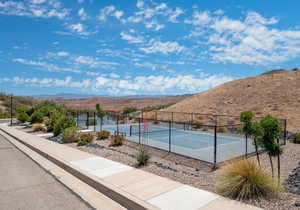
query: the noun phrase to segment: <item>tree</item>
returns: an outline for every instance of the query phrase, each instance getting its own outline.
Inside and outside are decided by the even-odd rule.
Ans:
[[[262,129],[259,122],[256,122],[252,123],[252,130],[253,142],[255,146],[255,149],[258,162],[259,166],[261,167],[259,155],[258,150],[258,146],[259,146],[261,141],[260,141],[262,134]]]
[[[272,175],[274,178],[274,169],[273,165],[272,158],[277,156],[278,160],[278,181],[280,181],[280,156],[283,151],[279,143],[280,134],[282,130],[278,120],[270,115],[268,115],[261,119],[260,124],[262,130],[260,139],[261,143],[261,144],[266,150],[268,154],[272,171]]]
[[[240,121],[244,123],[243,129],[244,135],[245,133],[246,142],[246,146],[245,150],[246,156],[247,158],[248,148],[248,136],[251,136],[253,131],[252,130],[252,120],[254,116],[254,113],[250,111],[245,111],[240,113]]]
[[[103,117],[106,116],[107,113],[106,112],[101,106],[98,102],[96,105],[96,109],[97,115],[100,119],[100,130],[102,130],[103,121]]]
[[[136,107],[130,106],[125,107],[123,108],[123,112],[121,112],[125,115],[135,112],[138,110]]]

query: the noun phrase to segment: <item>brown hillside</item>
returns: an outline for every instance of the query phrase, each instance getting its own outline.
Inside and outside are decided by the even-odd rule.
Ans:
[[[55,101],[61,104],[62,104],[78,109],[95,109],[95,107],[96,103],[100,103],[102,107],[106,110],[121,111],[124,107],[129,106],[133,106],[141,109],[150,106],[156,106],[166,104],[175,103],[184,99],[188,97],[188,95],[181,95],[177,96],[159,97],[152,98],[148,97],[135,98],[135,97],[100,97],[91,98],[77,99],[56,99]]]
[[[181,112],[187,112],[208,113],[220,114],[239,115],[240,111],[250,110],[254,111],[259,116],[267,114],[271,114],[277,117],[288,119],[288,130],[293,132],[300,131],[300,70],[286,71],[279,70],[281,71],[273,71],[254,77],[237,80],[230,82],[224,84],[190,97],[166,109],[166,111]]]

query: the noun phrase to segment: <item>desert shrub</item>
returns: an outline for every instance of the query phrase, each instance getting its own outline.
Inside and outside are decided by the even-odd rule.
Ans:
[[[80,136],[80,140],[83,141],[88,142],[86,143],[91,143],[93,140],[93,135],[90,133],[82,133]]]
[[[66,128],[62,133],[62,141],[65,143],[71,143],[76,142],[80,140],[80,136],[79,129],[76,127],[68,127],[70,128]]]
[[[17,115],[18,122],[19,121],[22,123],[24,123],[30,120],[30,118],[26,112],[20,111],[22,112],[18,112]]]
[[[79,140],[77,144],[77,146],[84,146],[88,144],[88,142],[81,140]]]
[[[108,139],[110,135],[110,132],[108,131],[103,130],[103,131],[98,132],[97,135],[97,140],[99,140]]]
[[[32,129],[35,131],[41,131],[45,130],[45,128],[44,124],[40,123],[35,123],[32,125]]]
[[[126,106],[128,107],[124,107],[122,112],[124,115],[132,113],[137,111],[138,109],[136,107],[130,106]]]
[[[203,127],[203,123],[198,121],[196,123],[195,121],[194,127],[195,129],[199,129]]]
[[[153,120],[153,124],[159,124],[159,121],[155,120],[154,122]]]
[[[118,123],[121,124],[125,124],[125,120],[119,120]]]
[[[293,143],[295,143],[299,144],[300,142],[300,133],[295,133],[291,135],[291,139]]]
[[[30,118],[30,122],[31,124],[36,123],[42,123],[43,121],[43,115],[38,111],[34,111]]]
[[[227,128],[225,127],[218,127],[217,130],[217,132],[221,133],[225,133],[229,132]]]
[[[62,116],[55,122],[53,130],[54,136],[56,136],[63,132],[63,130],[67,128],[76,126],[76,123],[74,119],[69,116],[64,115]]]
[[[138,167],[139,166],[143,166],[147,165],[147,164],[151,157],[151,155],[148,150],[144,149],[146,148],[141,148],[137,154],[136,157]]]
[[[90,119],[86,121],[86,126],[93,126],[97,124],[97,120],[95,119]]]
[[[208,128],[207,127],[203,127],[202,131],[208,131]]]
[[[110,145],[111,146],[115,147],[120,146],[122,146],[124,142],[125,139],[123,135],[114,135],[112,138]]]
[[[217,192],[224,196],[240,200],[255,199],[266,198],[277,195],[282,189],[282,186],[277,183],[275,179],[272,178],[271,174],[264,169],[260,167],[252,161],[246,160],[241,160],[230,163],[224,166],[218,177]]]

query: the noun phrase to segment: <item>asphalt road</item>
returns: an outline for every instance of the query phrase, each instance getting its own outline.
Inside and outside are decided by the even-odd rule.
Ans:
[[[0,134],[0,209],[7,210],[61,210],[69,210],[73,209],[79,210],[92,209],[88,205],[57,180],[38,165],[32,160],[20,151]]]

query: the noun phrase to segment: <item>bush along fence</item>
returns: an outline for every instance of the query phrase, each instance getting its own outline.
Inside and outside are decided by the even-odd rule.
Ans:
[[[125,114],[107,110],[105,115],[99,117],[95,111],[77,111],[72,114],[79,127],[96,131],[107,130],[112,133],[124,135],[129,141],[133,141],[137,143],[146,145],[170,152],[173,152],[181,155],[211,163],[215,167],[220,163],[224,161],[243,156],[255,155],[256,153],[265,151],[254,143],[255,136],[250,134],[245,136],[245,123],[240,116],[219,115],[192,113],[168,112],[159,111],[145,112],[137,111],[133,113]],[[279,141],[280,145],[286,144],[287,134],[287,121],[284,119],[278,119],[282,130]],[[258,117],[253,117],[253,122],[258,122],[262,119]]]

